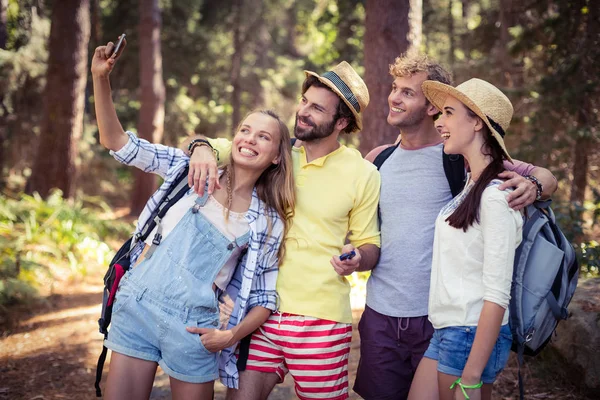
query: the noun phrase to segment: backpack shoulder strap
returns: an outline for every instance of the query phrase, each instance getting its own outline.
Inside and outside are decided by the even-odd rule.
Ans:
[[[381,151],[376,157],[373,162],[373,163],[377,168],[379,170],[383,164],[389,157],[398,147],[400,143],[398,143],[398,144],[390,146]]]
[[[463,189],[465,184],[465,177],[466,179],[464,158],[462,155],[450,154],[446,154],[442,149],[443,155],[443,163],[444,171],[450,187],[453,198],[460,193]]]
[[[173,205],[189,190],[189,186],[187,182],[187,177],[190,166],[186,166],[180,173],[166,192],[153,212],[147,220],[142,228],[135,238],[135,242],[144,241],[157,224],[171,207]]]

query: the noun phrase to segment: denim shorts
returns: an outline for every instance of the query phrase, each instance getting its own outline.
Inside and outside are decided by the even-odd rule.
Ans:
[[[209,309],[202,307],[191,309],[165,299],[163,295],[138,285],[130,279],[123,279],[119,287],[112,313],[112,322],[105,346],[113,351],[129,356],[158,363],[167,375],[182,381],[192,383],[204,383],[218,379],[217,353],[210,352],[201,343],[199,335],[186,332],[186,327],[216,328],[218,324],[218,309]]]
[[[471,350],[475,336],[477,328],[476,326],[459,326],[457,327],[448,327],[435,330],[429,346],[424,355],[426,357],[438,361],[437,370],[442,373],[455,376],[461,376]],[[504,368],[508,359],[511,348],[512,340],[512,335],[508,324],[502,326],[497,340],[487,364],[484,369],[481,379],[485,384],[490,384],[494,382],[498,375]]]

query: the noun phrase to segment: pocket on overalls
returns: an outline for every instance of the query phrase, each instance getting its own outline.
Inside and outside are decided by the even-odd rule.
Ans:
[[[115,314],[119,312],[129,301],[134,296],[132,290],[124,285],[122,281],[115,295],[115,299],[113,304],[112,313]]]
[[[211,241],[207,230],[203,229],[202,222],[194,224],[196,217],[191,220],[182,221],[179,232],[175,240],[170,241],[167,249],[167,253],[169,257],[175,264],[183,269],[188,271],[196,278],[204,282],[211,278],[219,267],[224,253]]]

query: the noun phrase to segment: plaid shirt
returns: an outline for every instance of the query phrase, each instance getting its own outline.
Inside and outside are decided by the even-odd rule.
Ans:
[[[278,260],[277,253],[283,238],[283,223],[275,211],[267,208],[265,203],[260,200],[254,189],[250,206],[246,215],[251,233],[248,245],[248,249],[227,288],[225,293],[235,300],[233,311],[227,328],[232,329],[241,321],[252,307],[259,306],[275,311],[277,307],[276,283],[278,271]],[[157,144],[153,144],[139,138],[132,132],[127,132],[129,139],[128,143],[116,152],[111,151],[111,155],[118,161],[124,164],[137,167],[142,170],[160,175],[165,181],[148,201],[140,215],[135,233],[139,232],[165,195],[178,175],[189,163],[189,159],[182,150]],[[239,378],[235,353],[236,345],[222,350],[219,359],[219,367],[221,380],[227,387],[238,388]],[[143,250],[146,243],[141,242],[136,244],[131,253],[132,266]],[[272,221],[271,235],[268,235],[268,225],[267,214]]]

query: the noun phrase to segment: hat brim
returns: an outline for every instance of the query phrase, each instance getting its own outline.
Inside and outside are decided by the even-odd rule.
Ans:
[[[422,85],[423,92],[427,99],[441,112],[443,112],[443,107],[448,96],[454,97],[462,103],[481,118],[490,130],[493,136],[502,148],[504,154],[511,163],[513,161],[507,150],[502,136],[492,126],[488,118],[474,102],[465,94],[453,87],[452,86],[435,81],[425,81]]]
[[[336,86],[329,80],[320,76],[320,75],[312,71],[304,70],[306,77],[313,76],[317,78],[320,82],[324,84],[336,93],[341,100],[347,105],[353,114],[356,120],[356,124],[358,129],[358,131],[362,131],[363,126],[362,123],[362,117],[360,113],[355,110],[354,106],[350,103]]]

